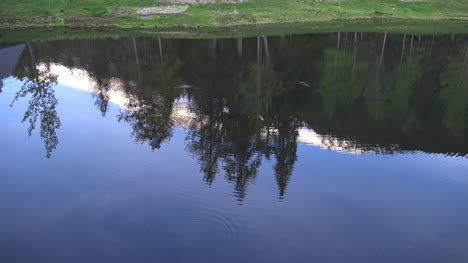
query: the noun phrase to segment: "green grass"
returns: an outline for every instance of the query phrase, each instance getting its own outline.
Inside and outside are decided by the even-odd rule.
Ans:
[[[152,0],[1,0],[0,5],[0,28],[37,27],[51,26],[60,27],[118,27],[123,28],[146,27],[213,27],[298,22],[362,19],[447,19],[468,20],[468,0],[425,0],[421,2],[401,2],[397,0],[356,0],[319,2],[315,0],[251,0],[247,3],[233,4],[219,4],[191,5],[185,13],[166,15],[154,15],[146,19],[139,18],[135,12],[136,8],[154,6],[169,5],[163,2]]]

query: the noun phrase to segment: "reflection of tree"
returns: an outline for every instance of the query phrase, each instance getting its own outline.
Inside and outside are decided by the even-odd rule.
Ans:
[[[274,71],[267,64],[262,62],[261,53],[257,55],[257,64],[243,63],[237,67],[235,74],[223,72],[218,65],[207,65],[214,73],[211,78],[204,79],[204,90],[190,92],[191,104],[191,109],[198,117],[198,121],[194,121],[187,139],[188,144],[187,149],[198,158],[205,180],[211,185],[217,173],[223,173],[226,179],[234,184],[235,195],[240,201],[245,198],[247,186],[256,177],[263,158],[269,158],[273,154],[276,158],[275,173],[282,197],[292,172],[293,167],[296,161],[297,130],[300,126],[300,122],[294,115],[294,108],[289,104],[288,95],[295,97],[295,83],[285,83],[282,74]],[[231,81],[226,81],[226,78],[235,78]],[[236,60],[239,56],[230,59]]]
[[[133,135],[137,142],[147,142],[152,149],[158,149],[164,141],[170,139],[172,135],[172,128],[173,124],[171,118],[174,102],[181,90],[175,88],[182,84],[177,75],[180,65],[176,57],[169,62],[162,62],[162,60],[156,62],[150,67],[145,68],[143,76],[139,70],[136,76],[139,80],[136,87],[127,90],[129,102],[126,106],[127,110],[121,113],[118,117],[119,121],[124,121],[130,124],[133,129]],[[137,54],[135,49],[135,55]]]
[[[257,174],[259,166],[261,165],[261,152],[257,150],[258,142],[249,137],[240,137],[239,141],[232,141],[227,146],[228,153],[225,157],[224,162],[224,168],[227,180],[233,182],[235,186],[236,197],[240,200],[244,200],[246,193],[246,185],[255,178]],[[240,133],[239,136],[243,136]]]
[[[57,114],[56,107],[58,105],[58,101],[55,96],[53,88],[53,85],[56,81],[56,76],[46,72],[38,72],[34,77],[26,81],[21,88],[16,94],[11,106],[20,98],[30,95],[31,97],[28,108],[24,115],[22,122],[27,120],[29,124],[28,132],[30,137],[35,128],[37,120],[40,119],[40,135],[45,145],[46,155],[49,159],[52,152],[56,147],[58,143],[58,137],[57,139],[56,129],[60,128],[61,124],[60,120]]]
[[[203,174],[206,182],[211,184],[218,172],[221,165],[227,180],[234,183],[236,196],[239,200],[243,200],[245,196],[248,183],[256,177],[257,170],[261,163],[261,142],[251,121],[247,118],[222,110],[226,108],[225,99],[213,98],[198,108],[198,115],[201,122],[194,122],[187,138],[187,149],[196,156],[200,163]]]
[[[204,175],[204,180],[211,185],[219,171],[219,165],[220,159],[225,157],[226,153],[223,153],[221,145],[224,143],[225,137],[224,133],[226,132],[222,124],[225,113],[223,110],[223,103],[219,100],[213,99],[204,105],[204,111],[211,113],[206,115],[201,124],[197,123],[190,123],[191,127],[189,134],[187,137],[187,149],[198,158],[201,167],[201,171]]]
[[[293,170],[295,164],[297,160],[296,149],[297,151],[297,137],[298,135],[297,130],[300,126],[299,121],[287,112],[282,112],[277,115],[275,128],[276,126],[278,130],[278,134],[274,137],[274,151],[277,161],[275,168],[275,176],[280,192],[280,198],[284,198],[285,191]]]
[[[459,137],[463,134],[468,118],[468,48],[465,48],[464,53],[459,56],[455,59],[447,63],[447,66],[445,72],[441,74],[441,78],[440,81],[442,85],[446,87],[441,93],[442,100],[448,105],[445,113],[444,120],[445,126],[451,131],[454,136]]]
[[[323,109],[329,118],[333,117],[338,108],[346,107],[350,107],[361,94],[365,84],[365,78],[362,78],[363,74],[367,74],[370,70],[368,64],[362,63],[356,63],[352,53],[346,53],[340,50],[332,49],[326,49],[324,53],[324,59],[320,68],[321,72],[320,85],[320,92],[323,103]]]
[[[445,39],[441,37],[438,41],[428,38],[428,42],[414,40],[414,34],[408,38],[406,34],[401,36],[397,35],[383,35],[383,40],[367,41],[354,41],[353,51],[349,52],[344,48],[326,48],[320,70],[321,74],[318,91],[320,95],[320,108],[316,109],[318,117],[307,117],[309,123],[318,132],[356,139],[354,145],[377,152],[389,154],[404,149],[424,148],[428,151],[443,151],[448,148],[457,151],[464,148],[459,144],[464,142],[463,134],[467,120],[464,116],[468,102],[464,97],[467,77],[463,73],[467,66],[462,61],[466,54],[464,46],[462,55],[459,49],[448,47]],[[434,140],[432,134],[444,134],[444,140]],[[445,127],[451,131],[450,135],[445,132]],[[442,99],[436,99],[439,93]],[[321,129],[328,125],[329,129]],[[433,57],[426,56],[429,52]]]
[[[127,105],[128,110],[122,112],[118,117],[119,121],[123,120],[128,123],[129,123],[133,130],[133,135],[136,141],[141,143],[146,142],[149,144],[152,149],[159,149],[162,143],[163,142],[172,136],[172,124],[170,118],[172,110],[172,103],[160,98],[150,102],[146,102],[137,100],[133,100]]]
[[[94,79],[97,81],[97,86],[93,95],[95,98],[95,105],[101,113],[103,117],[107,115],[106,114],[109,109],[109,99],[110,99],[108,94],[111,88],[112,88],[111,83],[111,79],[103,79],[98,77]]]
[[[353,149],[357,152],[370,151],[389,155],[402,150],[422,150],[430,152],[466,152],[465,128],[467,121],[466,47],[459,43],[448,49],[443,37],[418,41],[414,35],[375,34],[354,35],[354,41],[349,41],[346,33],[329,35],[295,36],[287,38],[261,37],[234,41],[229,39],[203,40],[159,39],[83,40],[67,42],[55,42],[29,47],[39,59],[47,64],[59,62],[70,67],[83,67],[97,83],[94,89],[97,108],[105,115],[109,107],[109,93],[116,91],[125,95],[125,108],[117,118],[129,124],[133,130],[132,134],[137,142],[149,144],[152,149],[158,149],[163,142],[171,138],[174,124],[187,129],[187,149],[198,161],[205,181],[210,185],[218,175],[233,184],[236,197],[241,201],[245,198],[249,183],[253,181],[263,160],[275,158],[274,170],[280,197],[284,196],[295,165],[299,128],[310,127],[322,138],[321,145],[333,149]],[[188,104],[189,114],[176,110],[181,104]],[[78,60],[63,56],[56,59],[57,49]],[[435,133],[445,140],[434,140]],[[118,85],[110,81],[118,78]]]

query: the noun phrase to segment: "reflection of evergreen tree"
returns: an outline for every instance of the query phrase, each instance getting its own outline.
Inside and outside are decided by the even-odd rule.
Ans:
[[[298,120],[287,111],[281,111],[283,112],[276,113],[274,117],[274,127],[276,127],[278,131],[277,136],[273,136],[274,145],[273,149],[277,162],[275,166],[275,176],[280,192],[280,197],[283,198],[285,193],[286,188],[290,178],[295,164],[297,160],[296,149],[297,151],[297,135],[298,137],[297,129],[300,128],[300,124]]]
[[[187,148],[192,154],[196,155],[200,163],[202,172],[207,183],[212,183],[221,166],[228,181],[234,183],[237,199],[242,200],[245,196],[246,188],[249,182],[255,178],[257,170],[261,163],[261,154],[260,150],[262,142],[259,139],[258,119],[236,112],[240,109],[231,104],[232,100],[227,97],[215,97],[207,98],[203,96],[194,95],[192,98],[192,108],[199,118],[200,122],[194,122],[187,140],[188,145]],[[229,109],[228,113],[225,109]]]
[[[454,136],[458,138],[462,136],[466,128],[466,124],[468,121],[468,48],[465,48],[464,53],[447,63],[446,70],[440,75],[440,81],[442,86],[446,87],[441,93],[441,97],[447,106],[444,116],[444,122],[446,127],[451,131]]]
[[[198,158],[201,166],[201,170],[204,174],[205,181],[210,184],[214,181],[215,175],[219,173],[219,166],[221,165],[227,180],[235,184],[236,195],[241,201],[245,196],[246,187],[250,181],[254,179],[257,173],[257,170],[261,163],[261,153],[260,148],[262,143],[259,139],[257,134],[248,129],[247,123],[243,122],[239,122],[235,119],[226,118],[220,121],[215,120],[212,116],[206,116],[205,123],[202,124],[198,130],[192,130],[187,138],[187,149]]]
[[[201,128],[198,132],[190,132],[188,139],[188,144],[187,149],[198,158],[201,167],[200,170],[204,175],[204,179],[208,184],[212,184],[214,180],[216,175],[219,171],[219,162],[223,155],[221,151],[218,147],[221,143],[219,140],[222,139],[219,135],[219,123],[212,120],[207,120],[208,123]]]

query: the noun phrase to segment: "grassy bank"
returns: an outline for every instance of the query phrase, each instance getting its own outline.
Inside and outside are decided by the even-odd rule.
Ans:
[[[210,27],[266,24],[279,23],[361,19],[447,19],[468,20],[468,0],[425,0],[414,2],[402,2],[398,0],[348,0],[344,1],[290,0],[251,0],[245,3],[192,5],[182,14],[152,15],[144,20],[136,14],[136,8],[155,6],[171,5],[164,2],[151,0],[2,0],[0,3],[0,28],[6,29],[32,27],[109,27],[130,28],[135,27],[143,28],[158,27]]]

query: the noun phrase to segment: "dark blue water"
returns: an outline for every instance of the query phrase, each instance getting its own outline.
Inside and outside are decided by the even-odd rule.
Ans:
[[[147,38],[55,41],[8,44],[0,50],[0,75],[3,79],[0,96],[0,262],[377,262],[467,262],[468,258],[468,129],[468,39],[466,35],[431,36],[355,33],[321,35],[197,40]]]

